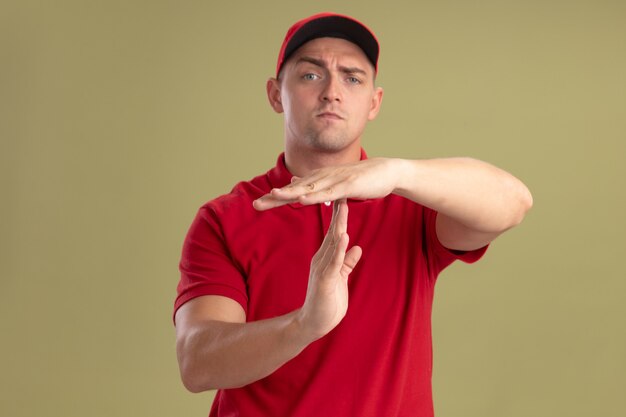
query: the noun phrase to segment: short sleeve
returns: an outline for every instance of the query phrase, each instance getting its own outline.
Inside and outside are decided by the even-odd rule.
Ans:
[[[244,276],[236,265],[227,247],[219,220],[214,211],[209,207],[205,206],[200,209],[191,225],[184,242],[179,268],[180,272],[180,280],[177,287],[177,295],[174,307],[174,314],[185,303],[194,298],[205,295],[218,295],[230,298],[238,302],[247,314],[247,306],[248,300]]]
[[[442,245],[437,236],[436,231],[436,224],[437,212],[428,208],[424,208],[425,224],[425,237],[428,249],[429,257],[433,263],[433,267],[439,272],[456,260],[460,260],[466,263],[473,263],[479,260],[486,252],[488,245],[472,251],[462,251],[449,249]]]

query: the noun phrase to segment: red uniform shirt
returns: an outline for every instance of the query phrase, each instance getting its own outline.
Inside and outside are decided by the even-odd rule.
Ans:
[[[385,198],[365,201],[349,200],[348,232],[351,245],[361,245],[364,254],[349,278],[349,306],[346,316],[338,326],[267,377],[244,387],[218,391],[210,416],[280,416],[344,416],[373,417],[412,416],[427,417],[433,415],[431,384],[432,366],[431,309],[437,274],[457,258],[472,263],[481,257],[485,249],[465,253],[451,251],[440,245],[435,232],[436,212],[402,197],[391,195]],[[302,306],[306,293],[311,259],[322,243],[332,215],[332,205],[321,204],[310,206],[288,205],[262,212],[255,211],[251,202],[273,189],[289,184],[292,176],[287,170],[281,154],[275,168],[248,182],[238,183],[231,192],[204,205],[199,211],[187,235],[180,265],[181,275],[175,309],[194,297],[213,294],[229,297],[240,303],[246,312],[248,322],[285,314]]]

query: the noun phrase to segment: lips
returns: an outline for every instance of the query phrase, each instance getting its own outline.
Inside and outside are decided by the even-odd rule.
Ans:
[[[336,113],[328,111],[326,111],[318,114],[317,117],[325,119],[338,120],[343,120],[343,117],[340,115]]]

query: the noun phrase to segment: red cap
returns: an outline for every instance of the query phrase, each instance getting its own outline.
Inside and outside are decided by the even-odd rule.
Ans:
[[[295,23],[288,31],[282,44],[278,58],[276,72],[277,77],[283,65],[294,52],[302,45],[311,40],[322,37],[332,37],[345,39],[355,44],[361,48],[377,72],[378,68],[379,44],[373,32],[362,23],[348,16],[332,13],[320,13],[301,20]]]

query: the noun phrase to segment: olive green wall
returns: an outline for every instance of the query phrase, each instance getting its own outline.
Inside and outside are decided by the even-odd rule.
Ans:
[[[197,208],[207,200],[272,166],[282,145],[282,119],[268,107],[264,88],[286,28],[297,19],[324,9],[347,13],[364,20],[379,36],[382,46],[380,84],[387,90],[382,112],[367,132],[364,144],[370,155],[420,157],[467,155],[490,161],[523,178],[534,194],[535,206],[523,224],[495,242],[484,260],[474,266],[454,265],[440,276],[434,315],[435,358],[434,381],[436,411],[439,417],[560,416],[626,416],[625,276],[623,269],[626,199],[626,3],[622,1],[378,1],[340,2],[84,1],[17,1],[0,3],[0,337],[0,416],[205,416],[213,394],[187,394],[178,379],[171,314],[181,242]]]

